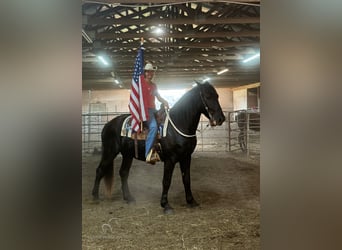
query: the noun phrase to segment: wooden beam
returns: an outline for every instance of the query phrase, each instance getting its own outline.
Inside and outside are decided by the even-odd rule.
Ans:
[[[155,34],[150,32],[138,33],[127,32],[125,33],[119,33],[107,32],[99,33],[96,35],[96,39],[114,39],[121,38],[125,39],[136,38],[142,38],[146,39],[151,38],[164,38],[168,37],[177,38],[186,38],[184,37],[193,38],[207,38],[230,37],[259,37],[261,32],[257,31],[246,31],[234,32],[230,32],[226,31],[228,32],[189,32],[165,33],[161,35]]]
[[[162,19],[158,19],[152,20],[148,17],[142,19],[122,18],[117,19],[113,18],[108,19],[96,17],[91,17],[85,16],[83,19],[84,24],[95,25],[112,25],[116,24],[127,25],[149,25],[170,24],[177,25],[177,24],[181,25],[188,24],[198,24],[196,25],[205,24],[251,24],[260,23],[260,17],[251,17],[235,18],[227,17],[213,18],[215,17],[207,18],[203,17],[197,18],[190,18]]]
[[[217,75],[213,70],[214,69],[202,69],[204,70],[186,71],[161,72],[156,73],[156,78],[175,77],[179,78],[184,77],[191,77],[194,75],[198,75],[198,74],[211,76],[217,78],[221,78],[223,79],[229,77],[234,77],[241,76],[246,77],[260,75],[260,71],[258,69],[246,71],[242,70],[235,69],[231,69],[226,73],[221,75]],[[109,72],[103,74],[93,73],[85,73],[85,71],[82,75],[83,80],[96,79],[111,78],[113,82],[113,78]],[[133,74],[133,69],[129,72],[121,72],[116,71],[116,78],[125,79],[131,79]]]
[[[260,82],[256,82],[258,83],[255,83],[247,85],[237,87],[232,90],[237,90],[249,88],[255,88],[261,86]]]
[[[160,64],[158,67],[158,71],[167,70],[177,69],[182,68],[190,68],[188,69],[194,68],[217,67],[221,66],[226,67],[230,67],[247,68],[247,69],[255,67],[259,65],[245,65],[241,66],[241,60],[216,60],[212,62],[206,61],[207,60],[196,61],[195,62],[196,58],[190,57],[184,59],[180,58],[176,60],[172,59],[166,59],[152,60],[149,58],[145,57],[145,61],[150,61],[154,64]],[[111,62],[113,66],[116,70],[121,69],[131,69],[134,65],[134,59],[128,60],[123,63],[119,60],[114,60]],[[101,69],[97,66],[97,62],[92,63],[84,63],[83,66],[84,69],[89,69],[93,68],[99,70]],[[103,67],[102,71],[106,71],[110,70],[110,67]]]
[[[153,4],[162,4],[175,3],[179,3],[179,0],[120,0],[84,0],[81,2],[85,3],[89,2],[90,3],[109,4],[144,4],[148,5]],[[255,5],[260,4],[260,0],[235,0],[232,2],[239,4],[252,4],[254,3]],[[220,1],[215,0],[206,0],[205,3],[211,2],[216,3]],[[198,1],[198,3],[204,2],[202,1]]]
[[[252,46],[259,47],[259,42],[250,41],[252,42],[247,41],[249,42],[200,42],[196,43],[192,42],[187,43],[183,42],[171,43],[147,43],[147,41],[144,45],[145,48],[160,48],[162,49],[166,47],[176,47],[199,48],[226,48],[231,47]],[[107,43],[101,42],[97,45],[98,47],[96,48],[105,48],[109,49],[110,48],[123,49],[132,48],[136,48],[139,46],[139,42],[123,43],[116,42],[112,43]],[[84,43],[83,48],[91,48],[94,46],[91,44],[85,44]]]
[[[172,64],[180,62],[182,63],[187,62],[194,62],[194,60],[200,60],[199,64],[211,64],[224,61],[225,62],[230,63],[235,61],[239,61],[244,59],[244,57],[240,55],[235,55],[227,56],[223,55],[217,56],[211,56],[193,55],[190,53],[185,53],[181,55],[173,55],[161,57],[153,57],[146,53],[145,59],[152,62],[156,61],[160,62],[161,61],[168,65],[168,64]],[[131,64],[135,61],[136,54],[135,56],[127,57],[117,56],[113,53],[110,57],[113,62],[119,62],[121,63],[118,65]],[[91,58],[82,58],[82,63],[87,64],[91,63],[91,64],[99,62],[95,56]]]
[[[241,57],[241,55],[248,55],[252,53],[252,52],[244,50],[234,49],[230,48],[226,50],[219,50],[211,49],[207,51],[203,51],[202,49],[192,49],[187,51],[175,49],[176,50],[165,51],[162,53],[145,49],[145,56],[152,59],[159,60],[166,60],[180,57],[185,58],[193,57],[197,56],[206,59],[212,59],[210,58],[220,57],[222,60],[231,58],[232,59],[236,57]],[[131,60],[132,58],[135,59],[137,55],[137,50],[132,50],[128,51],[121,51],[107,52],[106,54],[114,59],[124,60],[126,59]],[[89,56],[96,56],[90,53]],[[260,49],[259,48],[254,49]]]

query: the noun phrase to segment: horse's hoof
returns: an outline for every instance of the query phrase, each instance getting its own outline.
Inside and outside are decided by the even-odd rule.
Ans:
[[[173,208],[169,207],[168,208],[164,208],[164,213],[165,215],[169,215],[174,214],[174,212]]]
[[[127,204],[132,205],[136,204],[136,201],[133,199],[129,199],[131,200],[126,200]]]
[[[136,202],[136,200],[132,197],[128,197],[130,198],[124,198],[124,199],[127,203],[128,204],[135,204]]]
[[[190,208],[194,208],[199,206],[199,202],[198,204],[194,199],[192,202],[187,203],[187,206]]]

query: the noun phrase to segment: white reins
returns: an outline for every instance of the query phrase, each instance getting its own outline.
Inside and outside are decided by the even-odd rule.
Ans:
[[[167,115],[167,119],[168,119],[175,130],[181,135],[188,138],[195,137],[196,135],[197,134],[189,135],[185,134],[178,129],[175,125],[171,119],[169,115],[169,113],[167,109],[165,109],[166,115]]]

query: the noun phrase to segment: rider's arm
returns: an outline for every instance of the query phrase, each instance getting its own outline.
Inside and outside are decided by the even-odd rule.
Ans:
[[[167,101],[163,98],[162,98],[158,92],[157,90],[155,95],[159,102],[163,103],[166,109],[169,109],[169,105]]]

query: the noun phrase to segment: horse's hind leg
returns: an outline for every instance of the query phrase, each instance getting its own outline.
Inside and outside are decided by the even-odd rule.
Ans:
[[[190,170],[191,159],[191,155],[188,156],[180,161],[180,167],[182,175],[182,179],[185,191],[186,196],[186,200],[189,207],[195,207],[199,205],[195,200],[193,197],[191,189]]]
[[[116,156],[118,153],[114,152],[113,149],[107,149],[103,148],[101,160],[99,165],[96,170],[96,176],[94,186],[92,192],[93,197],[96,201],[99,197],[99,188],[100,182],[103,177],[105,177],[105,181],[106,189],[110,193],[111,188],[113,179],[113,161]]]
[[[133,158],[125,156],[123,156],[122,162],[119,173],[120,173],[121,181],[122,187],[121,185],[123,195],[123,199],[129,203],[134,202],[135,200],[133,196],[131,194],[129,190],[128,183],[128,178],[130,169],[132,164]]]

